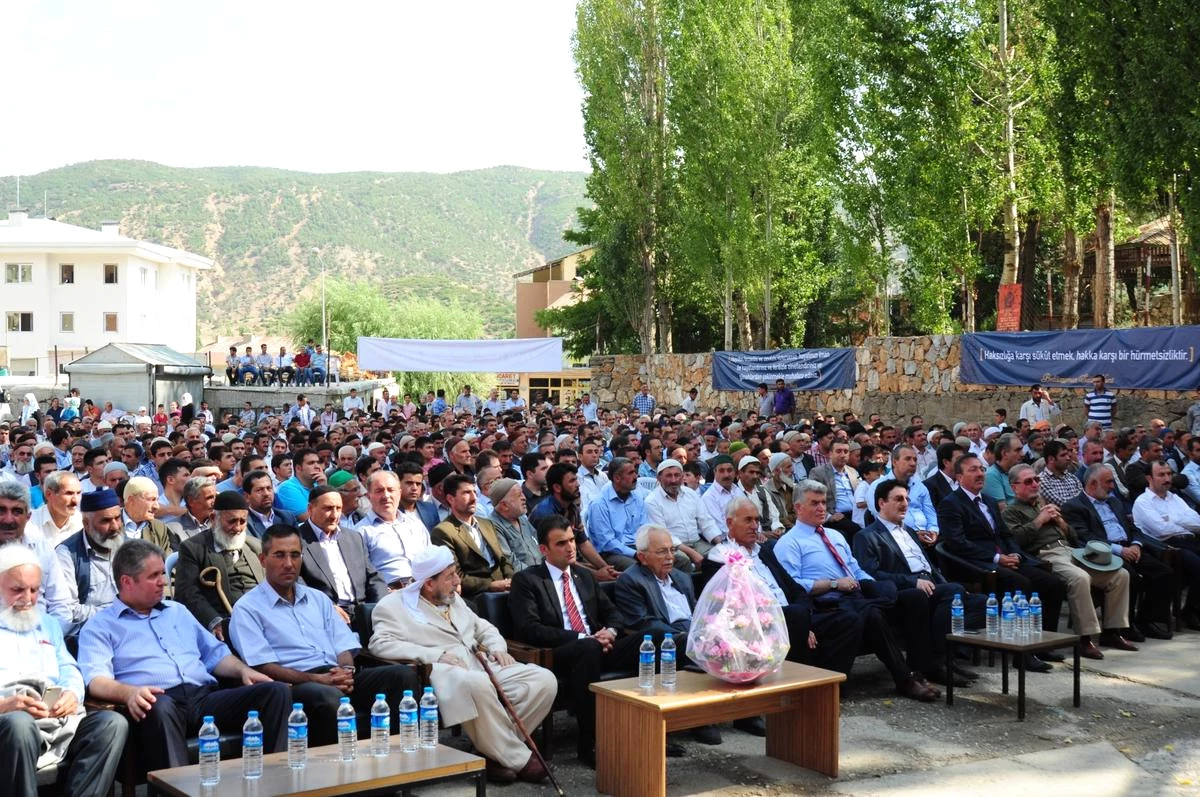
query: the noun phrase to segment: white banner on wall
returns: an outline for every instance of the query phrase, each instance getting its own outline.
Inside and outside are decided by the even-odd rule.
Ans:
[[[358,368],[368,371],[464,372],[556,372],[563,369],[562,338],[505,339],[501,340],[430,340],[359,337],[357,351]]]

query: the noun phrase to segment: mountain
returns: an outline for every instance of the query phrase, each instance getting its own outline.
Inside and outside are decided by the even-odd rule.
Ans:
[[[576,207],[586,204],[584,173],[539,171],[509,166],[448,174],[370,172],[315,174],[254,167],[175,168],[144,161],[110,160],[81,163],[21,179],[22,194],[37,201],[26,206],[34,216],[42,213],[68,223],[96,228],[102,220],[120,220],[122,234],[185,249],[213,258],[217,266],[199,282],[200,339],[207,340],[218,334],[275,331],[297,295],[317,285],[323,260],[329,276],[367,280],[389,296],[447,302],[452,298],[479,308],[488,336],[509,338],[515,333],[513,273],[559,257],[577,248],[561,240],[563,230],[574,223]]]

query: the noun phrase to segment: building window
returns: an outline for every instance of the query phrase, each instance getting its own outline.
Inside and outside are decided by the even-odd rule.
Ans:
[[[5,268],[5,282],[9,284],[28,283],[32,282],[32,263],[6,263]]]
[[[75,283],[75,277],[74,264],[60,264],[60,284],[66,285]]]
[[[107,312],[103,314],[103,331],[106,333],[117,333],[119,330],[119,318],[118,313],[112,312]]]
[[[118,264],[113,264],[104,264],[104,284],[118,284],[119,280],[119,269]]]
[[[62,312],[60,315],[60,332],[69,333],[74,333],[74,316],[73,312]]]
[[[7,322],[6,327],[8,332],[29,332],[33,331],[32,312],[11,311],[6,313]]]
[[[148,271],[146,267],[140,267],[140,277],[141,285],[144,289],[147,285],[148,279]]]

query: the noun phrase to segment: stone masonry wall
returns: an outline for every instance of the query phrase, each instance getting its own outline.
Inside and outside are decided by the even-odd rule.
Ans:
[[[864,419],[871,413],[879,413],[887,422],[904,425],[912,415],[922,415],[926,425],[970,419],[991,423],[995,408],[1005,407],[1014,422],[1022,403],[1028,399],[1028,387],[1007,387],[964,384],[959,381],[960,348],[958,335],[939,335],[897,338],[867,338],[857,352],[857,383],[854,389],[797,392],[798,414],[855,412]],[[699,390],[698,405],[706,412],[722,406],[742,413],[757,408],[753,392],[714,391],[712,387],[712,354],[700,354],[608,355],[591,357],[591,391],[599,406],[615,409],[628,404],[643,380],[648,382],[660,406],[677,407],[692,386]],[[1117,424],[1144,423],[1159,417],[1171,425],[1183,417],[1196,396],[1184,392],[1155,390],[1119,390],[1116,411]],[[1050,389],[1051,394],[1063,409],[1063,420],[1080,428],[1086,415],[1083,402],[1084,389]]]

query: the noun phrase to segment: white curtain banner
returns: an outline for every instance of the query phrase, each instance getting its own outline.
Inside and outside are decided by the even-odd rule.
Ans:
[[[562,338],[505,339],[501,340],[429,340],[358,337],[357,364],[361,370],[371,371],[456,372],[557,372],[563,369]]]

